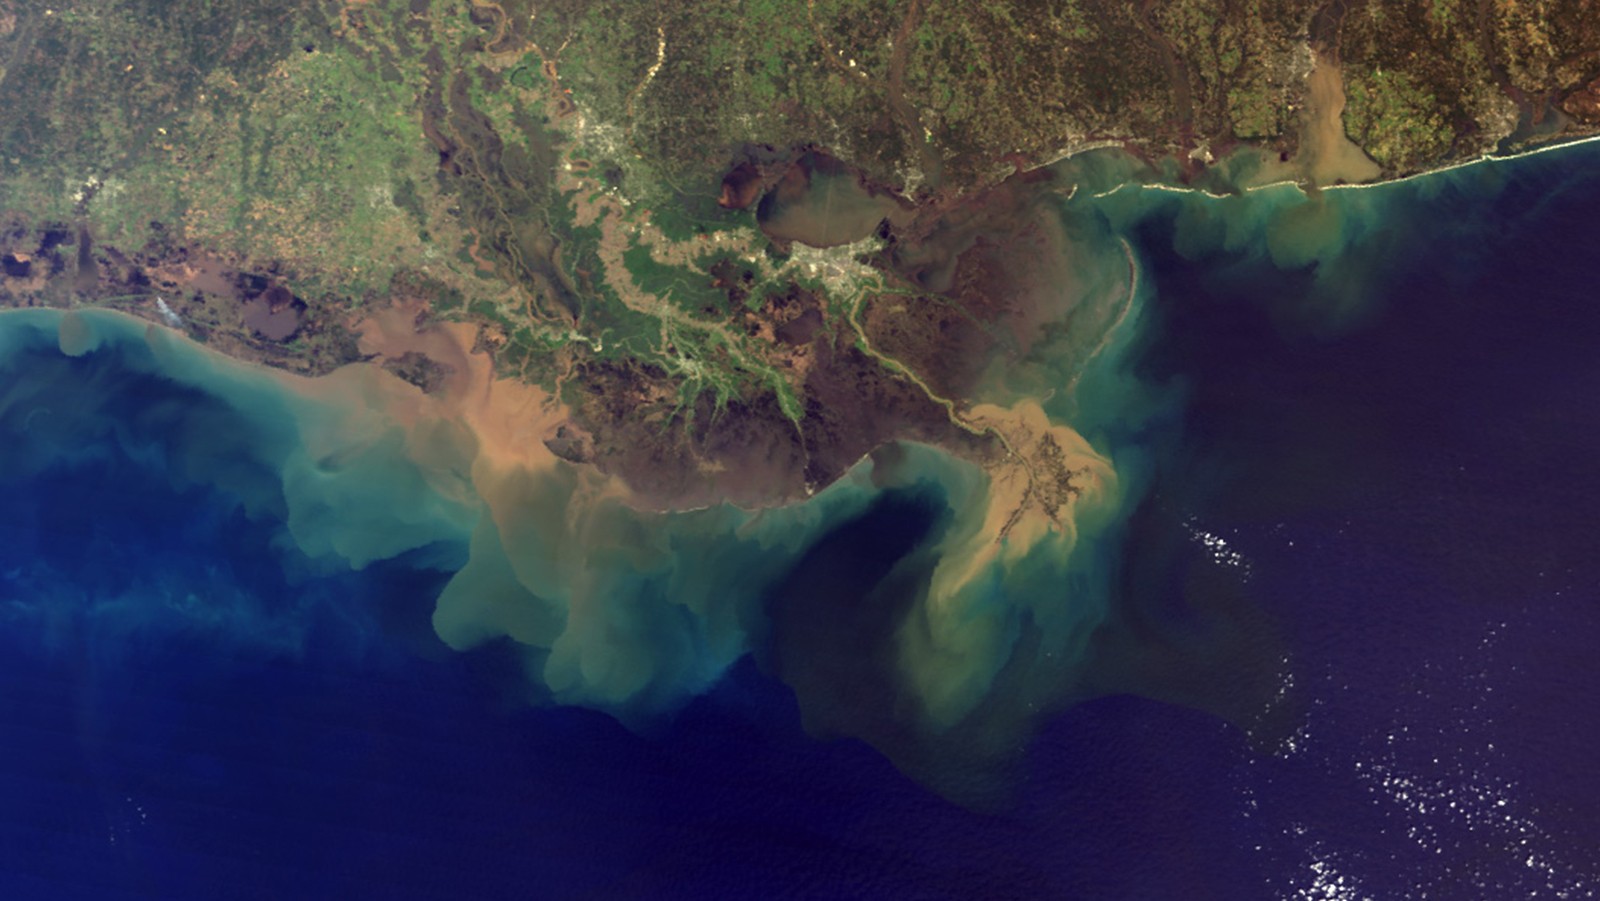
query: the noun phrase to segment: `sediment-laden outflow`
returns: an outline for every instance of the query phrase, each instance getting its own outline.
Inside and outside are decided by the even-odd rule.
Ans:
[[[0,478],[16,481],[117,453],[156,461],[176,490],[199,485],[234,498],[252,520],[278,523],[279,540],[259,551],[289,567],[349,571],[404,557],[449,577],[432,614],[436,636],[457,651],[493,645],[516,652],[532,699],[593,707],[642,725],[709,687],[734,660],[749,653],[794,689],[807,724],[817,735],[858,735],[937,788],[973,801],[987,798],[1038,717],[1062,704],[1111,691],[1134,691],[1196,704],[1247,721],[1277,687],[1263,676],[1225,700],[1185,691],[1201,667],[1228,664],[1194,646],[1233,641],[1245,624],[1221,622],[1190,630],[1185,648],[1130,627],[1162,589],[1160,542],[1129,539],[1171,501],[1175,452],[1184,440],[1182,383],[1148,380],[1139,353],[1160,309],[1139,277],[1139,243],[1162,239],[1190,258],[1257,260],[1302,276],[1303,295],[1280,298],[1285,327],[1335,333],[1364,316],[1362,280],[1384,264],[1384,229],[1419,227],[1423,213],[1389,216],[1392,206],[1424,210],[1429,193],[1468,189],[1489,195],[1513,163],[1496,163],[1378,189],[1307,193],[1288,185],[1220,198],[1159,188],[1095,189],[1102,161],[1082,158],[1058,167],[1048,245],[1065,255],[1060,275],[1030,281],[1026,315],[1012,315],[1014,353],[987,369],[951,416],[1004,438],[1007,455],[973,461],[926,444],[888,443],[805,501],[756,510],[723,505],[672,511],[643,506],[624,482],[552,451],[569,411],[535,386],[498,378],[467,327],[439,323],[419,330],[411,310],[381,312],[360,327],[364,352],[394,356],[415,351],[443,364],[443,382],[428,392],[365,362],[312,379],[243,366],[158,326],[106,312],[15,311],[0,315]]]
[[[1020,458],[1048,460],[1074,479],[1046,504],[1027,500],[1041,490],[1018,464],[999,466],[1000,478],[932,446],[889,444],[806,501],[756,511],[721,505],[682,511],[641,510],[623,482],[557,457],[545,443],[565,419],[562,405],[528,385],[494,378],[488,357],[470,352],[470,331],[443,326],[421,332],[378,318],[366,324],[364,341],[392,351],[403,342],[451,365],[445,386],[429,395],[373,364],[355,364],[314,380],[245,367],[157,326],[105,312],[17,311],[0,318],[0,364],[10,371],[0,401],[0,421],[12,432],[5,472],[16,479],[64,465],[68,448],[110,445],[125,454],[155,453],[175,485],[201,486],[232,496],[252,518],[281,522],[281,543],[260,550],[312,568],[354,569],[425,550],[455,572],[438,599],[433,622],[440,640],[459,651],[496,643],[518,651],[532,698],[602,709],[643,724],[709,686],[733,660],[752,651],[796,689],[817,731],[864,734],[892,752],[959,725],[983,704],[1022,636],[1072,661],[1096,622],[1104,591],[1065,591],[1082,515],[1108,517],[1117,500],[1115,477],[1103,456],[1029,402],[972,409],[973,421],[1000,423]],[[840,558],[840,534],[863,535]],[[1032,589],[1011,573],[1039,572]]]
[[[1024,502],[1037,488],[1026,469],[1002,466],[994,478],[933,448],[911,445],[886,449],[807,502],[754,512],[723,506],[679,512],[641,512],[622,483],[556,457],[543,441],[563,421],[561,406],[532,387],[492,379],[487,359],[464,350],[466,335],[368,326],[367,341],[390,348],[404,340],[453,365],[446,389],[430,397],[374,366],[355,365],[309,381],[241,367],[160,329],[109,314],[8,313],[6,415],[17,431],[6,470],[12,477],[61,465],[62,449],[115,439],[131,452],[158,447],[172,479],[233,494],[253,516],[277,518],[293,551],[317,565],[355,568],[430,546],[465,548],[466,561],[439,597],[433,623],[441,640],[458,651],[508,639],[518,649],[534,693],[557,702],[594,706],[636,721],[671,708],[709,684],[737,657],[757,646],[797,689],[818,728],[865,733],[890,746],[902,737],[873,734],[880,721],[909,736],[950,728],[982,702],[1026,625],[1036,627],[1062,659],[1075,659],[1096,619],[1100,592],[1063,593],[1075,538],[1075,506],[1095,510],[1113,501],[1114,482],[1107,462],[1067,429],[1047,422],[1036,405],[972,411],[1029,442],[1025,457],[1044,442],[1094,476],[1038,516]],[[840,530],[866,528],[872,553],[839,559],[829,540]],[[118,386],[157,381],[179,385],[169,397],[130,396]],[[1014,573],[1025,560],[1047,571],[1043,589],[1027,585]],[[836,624],[813,617],[843,596],[856,602]]]

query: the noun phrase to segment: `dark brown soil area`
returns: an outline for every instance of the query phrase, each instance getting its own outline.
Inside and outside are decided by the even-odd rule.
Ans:
[[[330,297],[310,299],[297,296],[284,284],[291,276],[273,265],[261,271],[243,271],[232,261],[205,250],[175,242],[154,241],[145,252],[129,254],[93,241],[86,228],[50,223],[33,224],[18,214],[0,216],[0,261],[0,307],[97,307],[117,310],[172,328],[229,356],[309,375],[322,374],[363,358],[345,321],[350,300]]]
[[[690,408],[681,408],[664,372],[638,363],[592,362],[583,367],[577,426],[550,448],[560,456],[593,462],[604,471],[620,476],[652,505],[689,506],[725,501],[748,507],[796,499],[830,484],[873,450],[893,440],[924,441],[976,457],[1000,451],[991,438],[972,435],[954,424],[946,411],[909,380],[857,349],[844,323],[826,324],[816,308],[800,309],[788,327],[810,330],[808,374],[803,385],[804,414],[798,427],[787,418],[771,390],[755,390],[717,410],[710,394],[702,394]]]

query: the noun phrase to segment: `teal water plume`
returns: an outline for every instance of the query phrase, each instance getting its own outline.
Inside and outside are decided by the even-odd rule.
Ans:
[[[516,691],[529,701],[594,707],[643,729],[707,690],[746,654],[789,685],[814,732],[865,738],[911,773],[940,786],[974,771],[1004,773],[1042,716],[1088,697],[1128,691],[1190,703],[1261,728],[1282,669],[1271,627],[1252,612],[1235,572],[1199,616],[1205,627],[1160,635],[1146,627],[1167,590],[1165,562],[1202,538],[1181,507],[1149,495],[1186,455],[1184,380],[1154,376],[1140,364],[1175,295],[1156,301],[1140,255],[1157,241],[1185,260],[1204,261],[1208,285],[1228,285],[1265,265],[1282,274],[1282,298],[1259,297],[1283,334],[1334,340],[1374,316],[1370,287],[1388,276],[1408,238],[1466,226],[1429,220],[1430,201],[1455,196],[1492,197],[1504,182],[1507,163],[1471,167],[1381,188],[1313,193],[1282,185],[1221,197],[1149,186],[1094,192],[1081,187],[1041,201],[1040,221],[1062,248],[1060,294],[1039,293],[1041,327],[1068,321],[983,389],[1000,404],[1037,399],[1050,422],[1083,436],[1082,457],[1106,473],[1057,532],[991,544],[983,526],[995,485],[974,465],[927,446],[892,444],[807,501],[755,512],[725,505],[673,513],[639,511],[575,466],[484,474],[477,437],[462,419],[412,411],[410,389],[371,366],[354,366],[321,380],[298,380],[234,363],[165,329],[106,312],[17,311],[1,315],[0,470],[13,481],[89,466],[113,453],[137,460],[173,491],[214,491],[272,536],[257,552],[294,578],[357,572],[397,560],[439,578],[430,639],[457,650],[500,647],[523,675]],[[1185,505],[1236,488],[1224,460],[1187,475]],[[1093,157],[1061,163],[1057,184],[1089,183],[1126,162]],[[259,635],[292,647],[293,618],[282,614]],[[1227,667],[1236,671],[1227,693],[1187,690]],[[226,621],[228,605],[196,598],[187,615]],[[240,617],[234,640],[251,641],[252,624]]]

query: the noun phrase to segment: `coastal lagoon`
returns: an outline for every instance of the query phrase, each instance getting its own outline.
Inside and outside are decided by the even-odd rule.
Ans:
[[[1587,754],[1600,726],[1586,689],[1600,673],[1600,570],[1590,541],[1600,509],[1596,264],[1600,145],[1591,144],[1364,189],[1307,193],[1287,184],[1224,197],[1131,184],[1114,154],[1063,160],[1056,179],[1079,187],[1050,205],[1065,238],[1073,296],[1042,317],[1079,326],[984,379],[999,410],[1035,410],[1083,477],[1065,522],[992,539],[993,482],[977,467],[930,446],[891,444],[806,501],[766,510],[639,511],[612,484],[546,453],[535,439],[541,398],[493,391],[470,360],[450,404],[361,364],[312,381],[239,366],[168,329],[94,310],[0,314],[0,602],[6,681],[0,827],[8,891],[26,897],[285,895],[475,896],[1360,897],[1588,895],[1600,878],[1600,785]]]

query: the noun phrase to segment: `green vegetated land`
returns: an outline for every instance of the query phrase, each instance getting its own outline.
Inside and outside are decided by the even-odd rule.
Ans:
[[[844,370],[903,381],[942,411],[955,409],[927,386],[951,382],[873,344],[859,311],[875,297],[910,297],[902,307],[933,322],[964,301],[929,289],[895,265],[884,241],[913,240],[916,229],[822,250],[770,238],[758,226],[760,198],[793,189],[801,152],[820,149],[871,185],[905,197],[907,222],[975,195],[1013,172],[1101,142],[1191,167],[1242,145],[1293,157],[1313,58],[1338,61],[1347,88],[1346,132],[1391,177],[1527,141],[1586,132],[1600,122],[1600,19],[1579,0],[1444,0],[1314,4],[1295,0],[1013,0],[703,0],[644,4],[625,0],[58,0],[0,0],[0,303],[108,306],[176,325],[228,354],[315,373],[361,357],[353,330],[364,311],[405,299],[424,303],[426,317],[472,322],[503,373],[539,383],[574,403],[598,436],[628,416],[701,429],[729,415],[769,417],[805,436]],[[438,373],[412,360],[394,369],[428,389]],[[933,334],[937,328],[893,325],[893,335]],[[982,310],[956,315],[983,326]],[[594,402],[606,391],[629,403]]]

